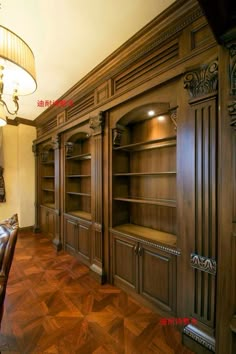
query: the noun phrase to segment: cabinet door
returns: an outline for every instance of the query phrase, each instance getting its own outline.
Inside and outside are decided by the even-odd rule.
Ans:
[[[137,291],[137,278],[138,280],[137,273],[138,268],[137,265],[137,257],[136,252],[138,245],[135,241],[131,240],[128,238],[121,236],[113,235],[113,274],[114,284],[121,286],[129,287],[129,289]]]
[[[55,235],[55,213],[52,211],[47,211],[47,224],[48,224],[47,228],[48,236],[52,239],[54,239]]]
[[[77,221],[73,220],[75,219],[65,218],[64,227],[65,246],[65,247],[68,251],[73,250],[74,252],[77,248],[78,230],[78,226]]]
[[[176,296],[176,256],[163,252],[154,247],[147,246],[140,243],[138,248],[139,266],[139,291],[142,296],[151,301],[157,304],[157,305],[165,310],[175,312]]]
[[[89,225],[79,224],[78,227],[78,252],[80,256],[84,258],[85,263],[90,264],[90,227]]]
[[[47,236],[48,230],[47,214],[47,210],[43,207],[41,207],[40,210],[40,228],[42,233],[46,236]]]

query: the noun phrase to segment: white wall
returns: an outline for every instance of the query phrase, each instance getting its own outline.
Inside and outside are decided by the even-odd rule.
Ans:
[[[31,126],[21,124],[17,126],[7,125],[3,129],[3,149],[4,171],[4,176],[6,192],[6,203],[0,203],[0,220],[7,218],[13,214],[18,213],[20,227],[25,227],[34,225],[34,212],[35,190],[35,174],[34,155],[32,151],[32,143],[36,136],[36,128]]]

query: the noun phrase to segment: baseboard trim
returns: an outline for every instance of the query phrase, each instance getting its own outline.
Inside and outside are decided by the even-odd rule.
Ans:
[[[34,232],[34,226],[33,225],[31,226],[23,227],[19,227],[19,231],[22,232]]]

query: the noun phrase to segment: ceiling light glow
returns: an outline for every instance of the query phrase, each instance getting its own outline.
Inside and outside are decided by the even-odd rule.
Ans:
[[[148,112],[148,116],[152,117],[153,116],[155,115],[155,111],[153,110],[149,110]]]

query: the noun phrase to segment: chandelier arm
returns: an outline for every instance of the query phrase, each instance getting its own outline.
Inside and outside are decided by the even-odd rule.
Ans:
[[[14,102],[16,107],[15,111],[11,112],[8,108],[7,104],[5,102],[2,98],[0,98],[0,102],[3,104],[7,111],[10,115],[14,115],[17,114],[17,113],[19,109],[18,97],[17,95],[14,99],[13,97],[13,102]]]

